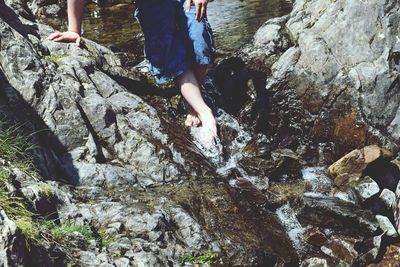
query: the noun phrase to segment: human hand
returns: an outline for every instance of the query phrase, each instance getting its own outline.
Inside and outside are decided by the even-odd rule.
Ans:
[[[200,21],[205,17],[206,13],[207,5],[208,1],[206,0],[187,0],[186,8],[186,12],[189,12],[191,4],[194,3],[196,8],[196,18],[199,22]]]
[[[47,37],[48,40],[52,40],[56,42],[72,42],[76,44],[78,46],[80,46],[81,40],[82,39],[80,35],[76,32],[70,31],[66,31],[68,32],[55,32],[51,34]]]

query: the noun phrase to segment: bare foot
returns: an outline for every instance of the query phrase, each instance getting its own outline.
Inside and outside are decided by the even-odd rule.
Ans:
[[[185,105],[188,112],[187,119],[186,117],[185,125],[189,127],[198,127],[201,123],[201,121],[199,116],[197,112],[192,108],[190,104],[185,101],[187,100],[184,100]]]
[[[203,112],[199,113],[199,117],[201,121],[201,123],[207,134],[207,138],[211,141],[215,141],[217,138],[217,123],[215,118],[211,110],[210,109]]]

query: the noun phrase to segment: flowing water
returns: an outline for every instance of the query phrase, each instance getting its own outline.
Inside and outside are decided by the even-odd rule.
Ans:
[[[216,39],[217,46],[219,51],[225,54],[235,51],[242,45],[250,41],[255,32],[264,22],[270,18],[280,16],[289,13],[292,5],[290,0],[215,0],[209,2],[208,9],[208,15],[209,21],[213,28]],[[118,0],[100,5],[94,4],[89,4],[87,10],[84,20],[84,36],[88,38],[104,45],[111,45],[122,50],[129,51],[137,47],[135,36],[141,32],[140,27],[133,17],[133,6],[130,0]],[[61,20],[54,21],[50,23],[58,29],[65,30],[67,22],[65,18]]]

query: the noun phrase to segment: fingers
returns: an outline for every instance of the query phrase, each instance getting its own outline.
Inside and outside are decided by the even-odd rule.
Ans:
[[[201,19],[201,10],[203,5],[201,4],[203,3],[198,3],[198,2],[194,5],[196,5],[196,18],[199,22]]]
[[[80,46],[81,41],[81,37],[78,37],[75,42],[78,47]]]
[[[53,40],[63,34],[59,32],[55,32],[51,34],[46,38],[49,40]]]
[[[200,19],[199,21],[203,19],[205,17],[206,13],[207,6],[207,2],[206,2],[202,4],[201,9]]]
[[[62,35],[59,36],[53,39],[52,40],[56,42],[60,42],[64,40],[66,38]]]
[[[189,12],[190,11],[190,7],[193,0],[187,0],[186,7],[186,12]]]

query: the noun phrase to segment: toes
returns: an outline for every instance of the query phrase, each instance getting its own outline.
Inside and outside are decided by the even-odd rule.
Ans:
[[[185,125],[189,127],[192,125],[192,122],[189,116],[188,115],[185,121]]]
[[[201,123],[201,120],[197,117],[195,117],[193,121],[193,125],[194,127],[198,127]]]

